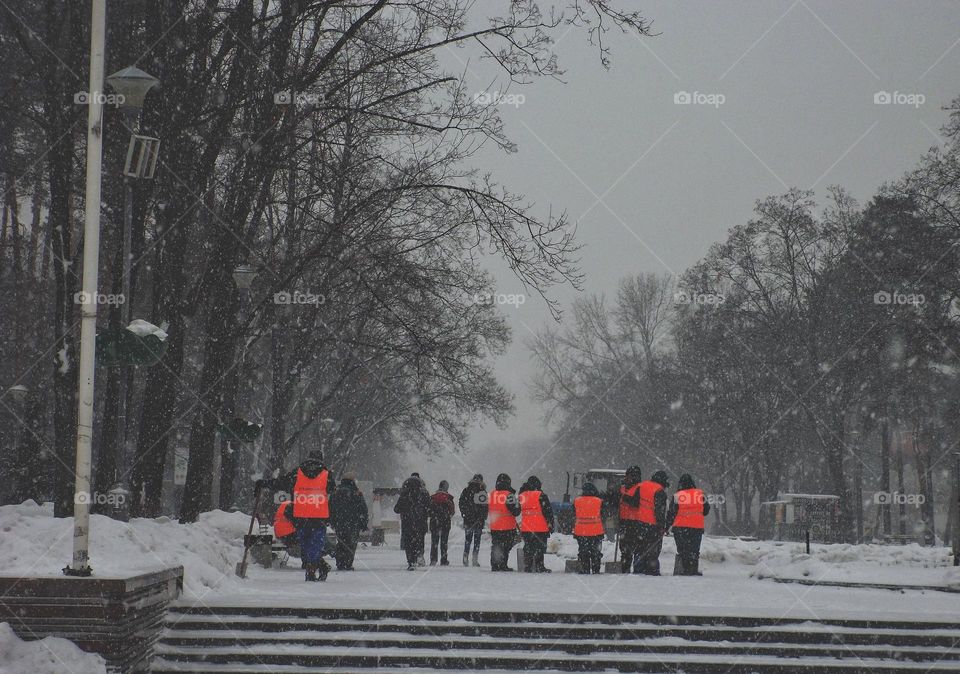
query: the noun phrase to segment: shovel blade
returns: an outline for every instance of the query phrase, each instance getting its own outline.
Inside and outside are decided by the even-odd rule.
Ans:
[[[236,566],[235,572],[237,576],[241,578],[246,578],[247,566],[246,562],[238,562]]]

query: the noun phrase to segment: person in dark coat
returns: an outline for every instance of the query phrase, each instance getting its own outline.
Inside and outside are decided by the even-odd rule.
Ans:
[[[516,517],[522,513],[516,493],[512,485],[510,476],[502,472],[497,478],[488,506],[488,511],[491,517],[491,571],[513,571],[508,562],[510,552],[517,540],[517,526]],[[512,519],[512,527],[506,528],[494,521],[495,517],[508,525]],[[501,504],[499,499],[494,499],[494,495],[498,493],[503,496]],[[502,508],[502,515],[497,516]]]
[[[462,516],[465,533],[465,540],[463,556],[463,565],[467,567],[470,563],[470,551],[472,545],[472,566],[480,567],[479,552],[482,531],[487,518],[488,510],[486,488],[482,474],[475,474],[459,496],[458,505]]]
[[[448,541],[452,518],[455,513],[455,505],[452,495],[448,492],[449,484],[445,479],[439,483],[439,490],[430,497],[432,502],[429,519],[429,529],[431,538],[430,565],[434,567],[438,562],[438,556],[440,565],[445,566],[449,565],[448,554]]]
[[[677,490],[668,510],[668,520],[671,524],[677,551],[674,575],[702,575],[699,570],[700,549],[704,532],[703,520],[710,511],[710,505],[706,500],[701,490],[697,489],[693,478],[688,474],[684,474],[679,478]]]
[[[622,573],[641,573],[641,567],[639,553],[641,536],[640,531],[640,523],[636,518],[640,500],[638,486],[642,480],[641,470],[639,466],[634,465],[627,468],[619,494],[619,548]]]
[[[425,544],[424,540],[428,527],[428,519],[432,502],[428,493],[419,477],[412,476],[403,483],[398,500],[393,511],[401,516],[401,546],[405,551],[409,571],[415,569],[423,555]]]
[[[347,473],[342,479],[340,484],[331,497],[331,523],[337,534],[337,544],[335,556],[338,570],[354,570],[353,564],[357,546],[359,541],[360,532],[368,529],[368,508],[363,494],[356,485],[355,476],[351,473]]]
[[[668,499],[666,489],[669,485],[669,479],[665,471],[660,470],[653,474],[650,481],[663,487],[655,493],[653,500],[653,508],[655,523],[639,522],[640,535],[639,560],[641,573],[648,575],[660,575],[660,567],[659,556],[662,550],[663,538],[669,527],[670,523],[668,519]]]
[[[526,531],[521,520],[521,534],[523,541],[524,571],[538,573],[551,573],[545,566],[544,559],[549,535],[555,530],[555,524],[553,510],[549,499],[542,489],[542,484],[538,477],[532,475],[521,487],[519,491],[521,504],[521,516],[526,517],[526,507],[523,503],[523,494],[530,492],[539,492],[538,507],[547,526],[547,531]]]
[[[326,534],[326,529],[329,523],[329,497],[335,491],[336,483],[323,461],[322,451],[315,450],[308,453],[308,458],[288,474],[272,479],[263,479],[256,482],[256,490],[267,489],[286,492],[292,495],[292,517],[300,547],[307,581],[325,580],[330,569],[323,557]]]

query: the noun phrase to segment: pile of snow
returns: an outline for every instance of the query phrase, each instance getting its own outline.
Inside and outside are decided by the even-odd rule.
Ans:
[[[235,576],[234,570],[243,553],[242,541],[249,524],[249,515],[216,511],[202,514],[198,523],[181,524],[164,516],[156,519],[134,519],[127,523],[92,514],[90,524],[90,564],[96,577],[106,578],[131,576],[180,565],[184,566],[184,594],[189,597],[199,597],[213,590],[224,591],[239,588],[242,581]],[[0,573],[6,575],[61,576],[63,567],[69,563],[72,555],[73,518],[54,518],[52,504],[38,505],[31,500],[20,505],[0,507],[0,537],[4,542],[0,549]]]
[[[59,674],[63,672],[71,672],[75,674],[106,674],[106,662],[101,656],[85,652],[68,640],[55,637],[47,637],[39,640],[29,641],[21,641],[8,623],[0,623],[0,674],[10,674],[28,672],[32,674]]]

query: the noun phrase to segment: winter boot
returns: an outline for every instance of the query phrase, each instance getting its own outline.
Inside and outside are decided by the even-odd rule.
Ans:
[[[407,571],[415,571],[416,569],[416,567],[414,563],[408,563]]]
[[[473,551],[472,560],[472,566],[475,567],[479,567],[481,566],[479,560],[479,553],[478,549]]]
[[[442,558],[440,561],[440,566],[449,566],[449,560],[446,558]]]
[[[467,568],[470,564],[470,560],[469,553],[464,551],[463,556],[463,566]]]
[[[305,581],[310,582],[314,582],[318,581],[315,567],[312,565],[306,565]]]
[[[331,569],[330,565],[326,561],[321,558],[318,568],[318,581],[325,581]]]

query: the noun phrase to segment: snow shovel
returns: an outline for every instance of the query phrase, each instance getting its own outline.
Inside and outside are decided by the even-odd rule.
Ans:
[[[248,563],[248,555],[253,543],[252,531],[255,519],[259,510],[261,490],[257,490],[255,494],[254,505],[251,516],[248,532],[244,539],[244,552],[242,560],[237,563],[235,571],[236,575],[241,578],[246,578]]]

